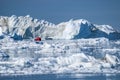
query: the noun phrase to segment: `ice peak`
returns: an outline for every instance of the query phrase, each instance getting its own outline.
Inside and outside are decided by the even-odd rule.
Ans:
[[[84,24],[90,24],[90,22],[85,19],[79,19],[77,20],[74,21],[77,22]]]
[[[71,19],[67,22],[69,23],[73,22],[73,23],[86,24],[90,25],[91,23],[85,19],[79,19],[75,20]]]
[[[30,17],[30,15],[26,15],[25,17]]]
[[[22,39],[31,38],[35,38],[33,37],[39,36],[43,39],[47,38],[58,39],[72,39],[87,38],[91,38],[104,37],[111,38],[111,39],[115,38],[119,39],[120,37],[118,33],[114,33],[117,32],[113,29],[114,28],[108,25],[99,25],[93,24],[88,21],[84,19],[80,19],[76,20],[71,19],[67,22],[63,22],[61,23],[56,25],[47,21],[43,20],[35,19],[31,17],[29,16],[31,15],[22,16],[16,17],[18,16],[13,15],[10,17],[4,16],[0,16],[0,24],[2,33],[5,33],[11,36],[16,38],[17,37],[21,37]]]
[[[109,35],[111,33],[116,32],[114,28],[113,30],[113,27],[109,25],[95,25],[96,27],[97,28],[102,31],[108,34]]]

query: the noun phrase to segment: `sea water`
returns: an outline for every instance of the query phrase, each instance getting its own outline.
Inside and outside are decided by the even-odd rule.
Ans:
[[[120,74],[116,73],[118,74],[113,74],[99,73],[85,73],[77,74],[73,73],[75,74],[45,74],[31,75],[21,75],[7,76],[0,76],[0,80],[120,80]]]

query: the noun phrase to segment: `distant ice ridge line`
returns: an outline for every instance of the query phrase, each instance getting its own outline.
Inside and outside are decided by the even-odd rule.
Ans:
[[[18,17],[14,15],[10,17],[6,17],[2,16],[0,18],[0,25],[2,28],[2,32],[8,34],[12,37],[17,38],[15,39],[20,38],[22,39],[23,37],[24,39],[28,38],[32,38],[36,35],[34,34],[35,30],[37,35],[37,33],[36,29],[39,29],[40,32],[46,28],[46,26],[50,26],[48,27],[53,26],[55,25],[44,20],[33,19],[33,18],[28,15],[24,17],[25,16],[20,16]]]
[[[120,39],[120,33],[119,33],[112,27],[108,25],[99,25],[93,24],[84,19],[72,20],[71,18],[71,20],[67,22],[63,22],[59,24],[56,25],[47,21],[43,20],[34,19],[28,15],[26,16],[20,16],[18,17],[14,15],[10,17],[4,16],[0,16],[0,35],[3,36],[4,36],[5,33],[16,40],[28,39],[33,38],[37,36],[39,36],[43,39],[74,39],[87,38],[91,38],[106,37],[106,38],[114,40],[115,39]]]

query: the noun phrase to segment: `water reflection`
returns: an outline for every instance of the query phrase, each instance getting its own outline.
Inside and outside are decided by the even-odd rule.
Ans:
[[[88,73],[90,74],[86,73],[88,74],[84,73],[81,73],[83,74],[48,74],[34,75],[24,75],[10,76],[0,76],[0,80],[120,80],[120,74],[97,74],[99,73],[94,74]]]
[[[100,74],[96,73],[92,74],[91,73],[87,74],[86,73],[82,74],[64,74],[58,75],[58,78],[64,78],[62,79],[67,78],[78,80],[120,80],[120,74],[106,74],[98,73]]]

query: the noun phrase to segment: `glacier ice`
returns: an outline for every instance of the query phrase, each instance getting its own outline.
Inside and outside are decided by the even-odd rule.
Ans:
[[[120,45],[119,41],[110,41],[109,39],[105,38],[93,38],[87,39],[67,40],[44,40],[40,42],[36,43],[34,41],[30,40],[15,41],[13,40],[5,40],[5,38],[0,40],[0,64],[0,75],[13,75],[36,74],[40,74],[59,73],[88,73],[86,72],[95,73],[120,73],[120,46],[117,45]],[[9,55],[9,56],[6,60],[3,56],[5,55]],[[10,39],[12,38],[7,38]]]
[[[18,17],[14,15],[10,17],[2,16],[0,16],[0,35],[4,34],[3,33],[8,35],[15,39],[15,40],[30,39],[34,38],[38,36],[40,36],[43,40],[48,39],[75,39],[86,38],[90,38],[105,37],[113,40],[116,39],[120,39],[120,33],[119,33],[110,26],[108,25],[99,25],[93,24],[84,19],[74,20],[71,19],[71,20],[67,22],[63,22],[59,24],[56,25],[52,23],[48,22],[44,20],[33,19],[33,18],[28,15],[26,16],[20,16]]]
[[[43,20],[34,19],[28,15],[26,16],[22,16],[18,17],[14,15],[10,17],[0,16],[0,76],[3,75],[14,75],[35,74],[66,73],[120,73],[120,33],[116,32],[111,26],[107,25],[99,25],[93,24],[83,19],[75,20],[71,20],[67,22],[63,22],[59,24],[56,25]],[[39,42],[35,42],[33,38],[37,37],[39,35],[42,39],[43,40]]]

